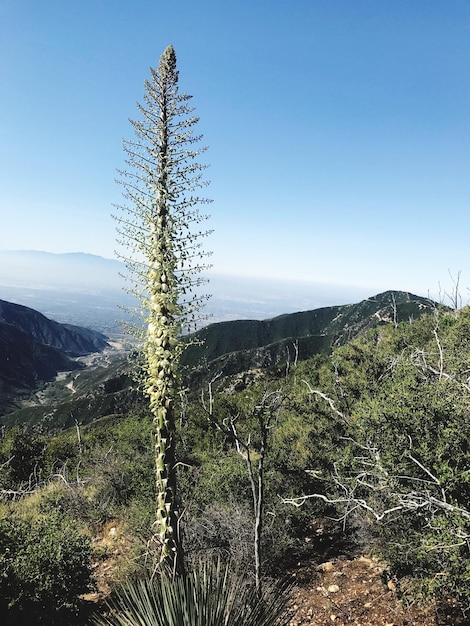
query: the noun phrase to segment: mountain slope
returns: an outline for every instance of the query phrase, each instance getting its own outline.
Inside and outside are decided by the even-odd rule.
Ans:
[[[29,334],[8,324],[0,322],[0,416],[14,408],[17,399],[37,388],[39,384],[53,379],[59,371],[79,369],[81,365],[55,348],[41,343]]]
[[[66,324],[61,324],[52,320],[35,310],[28,307],[0,300],[0,322],[14,327],[28,334],[40,343],[56,348],[66,354],[75,357],[102,350],[108,345],[106,336],[96,331]]]
[[[0,390],[3,385],[15,388],[34,388],[39,381],[49,380],[60,370],[71,370],[79,367],[74,361],[56,349],[38,342],[30,335],[18,329],[4,323],[0,322],[0,344],[1,348],[0,365]]]
[[[73,358],[101,351],[108,345],[107,338],[100,333],[88,329],[67,325],[63,325],[49,319],[40,313],[27,307],[0,300],[0,416],[17,406],[17,400],[37,389],[41,383],[53,380],[59,371],[71,371],[84,367]]]
[[[316,354],[327,354],[335,345],[340,345],[381,324],[405,321],[433,312],[439,305],[432,301],[409,293],[389,291],[355,304],[341,305],[284,315],[263,321],[241,320],[211,324],[189,337],[193,342],[183,354],[182,362],[188,385],[197,385],[203,383],[207,377],[219,372],[230,375],[254,369],[285,363],[288,358],[304,360]],[[10,423],[37,423],[49,420],[47,424],[61,428],[67,425],[71,415],[78,416],[83,423],[112,412],[124,412],[133,395],[126,354],[117,355],[112,367],[106,366],[99,368],[94,372],[88,369],[59,383],[54,383],[50,401],[43,397],[41,406],[29,407],[10,413],[6,419]],[[67,386],[66,394],[63,398],[57,388]],[[58,370],[72,370],[71,366],[60,366]],[[0,351],[2,343],[0,334]]]
[[[335,346],[340,345],[372,328],[385,323],[398,323],[434,311],[438,305],[431,300],[405,292],[397,291],[388,291],[354,304],[334,306],[280,316],[267,320],[240,320],[232,322],[223,322],[207,326],[190,337],[194,341],[183,353],[183,363],[187,368],[208,367],[210,371],[222,371],[226,374],[231,374],[255,367],[264,367],[285,361],[289,350],[292,358],[294,343],[298,351],[298,359],[305,359],[317,353],[325,353]]]

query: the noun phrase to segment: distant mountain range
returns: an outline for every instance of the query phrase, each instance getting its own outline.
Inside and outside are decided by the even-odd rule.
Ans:
[[[137,303],[123,288],[128,285],[122,276],[126,271],[124,264],[116,259],[107,259],[95,255],[80,253],[55,254],[38,251],[0,251],[0,298],[36,309],[55,321],[93,328],[111,336],[122,334],[121,321],[129,318],[124,309],[133,309]],[[202,287],[203,292],[213,294],[203,311],[212,317],[208,321],[217,322],[238,319],[266,319],[280,314],[357,301],[367,296],[371,291],[338,286],[298,283],[294,281],[241,277],[211,273],[208,277],[210,282]]]
[[[56,254],[37,251],[0,251],[0,298],[30,307],[59,322],[73,324],[98,330],[108,335],[123,333],[119,321],[126,317],[120,307],[135,307],[135,301],[123,291],[123,280],[119,273],[125,268],[120,261],[82,253]]]
[[[120,290],[123,284],[120,274],[124,268],[123,264],[115,259],[108,259],[95,255],[80,252],[56,254],[47,252],[31,250],[16,250],[12,251],[0,251],[0,285],[12,287],[28,287],[38,289],[58,289],[74,291],[86,291],[91,294],[99,290]]]

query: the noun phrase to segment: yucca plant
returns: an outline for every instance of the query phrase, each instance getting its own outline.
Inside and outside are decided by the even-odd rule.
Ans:
[[[200,227],[207,217],[198,209],[209,200],[198,195],[207,184],[202,175],[206,166],[197,161],[206,148],[198,146],[202,136],[194,134],[198,119],[189,103],[190,96],[179,91],[179,76],[174,48],[168,45],[156,69],[151,68],[151,78],[145,82],[144,104],[138,104],[139,118],[131,122],[135,135],[133,140],[125,140],[126,170],[120,171],[120,182],[123,188],[124,203],[117,206],[118,240],[125,252],[119,253],[127,268],[131,287],[127,290],[137,298],[142,318],[132,331],[141,346],[142,375],[139,380],[148,399],[149,414],[154,424],[156,497],[154,536],[160,544],[160,562],[180,572],[184,570],[181,542],[179,534],[180,512],[178,508],[175,441],[176,433],[175,403],[178,396],[180,355],[185,345],[181,336],[198,321],[201,307],[205,300],[199,289],[205,280],[200,273],[209,268],[204,260],[207,255],[202,248],[201,239],[210,233]]]
[[[158,577],[128,582],[113,594],[107,603],[108,616],[96,616],[92,622],[93,626],[286,626],[290,620],[289,604],[289,586],[284,583],[265,584],[260,596],[256,590],[255,586],[247,583],[245,576],[230,576],[229,568],[216,564],[206,563],[183,576],[174,576],[170,573],[162,572]]]

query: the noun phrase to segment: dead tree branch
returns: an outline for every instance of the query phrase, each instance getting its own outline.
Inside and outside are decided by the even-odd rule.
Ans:
[[[254,407],[253,416],[257,418],[257,449],[254,448],[254,438],[250,432],[243,437],[239,432],[238,424],[240,413],[232,414],[222,420],[218,418],[214,409],[214,402],[213,385],[222,373],[218,373],[212,378],[208,386],[208,401],[202,393],[202,404],[210,424],[233,441],[237,452],[244,460],[246,464],[252,495],[254,518],[254,546],[255,578],[257,591],[261,594],[261,540],[263,531],[265,478],[264,477],[265,463],[269,447],[269,433],[275,425],[284,397],[280,390],[273,391],[265,390],[260,402]]]

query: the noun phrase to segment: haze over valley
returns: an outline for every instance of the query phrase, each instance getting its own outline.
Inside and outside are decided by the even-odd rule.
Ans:
[[[75,253],[57,254],[39,251],[0,251],[0,299],[28,306],[61,323],[69,323],[93,328],[109,335],[115,335],[122,332],[120,321],[126,318],[126,313],[120,307],[135,307],[135,299],[125,292],[126,282],[121,274],[126,271],[123,263],[117,260],[79,252]],[[238,319],[266,319],[283,314],[354,302],[373,295],[370,290],[340,286],[250,278],[210,273],[203,292],[211,295],[204,310],[210,317],[209,322],[228,321]]]

